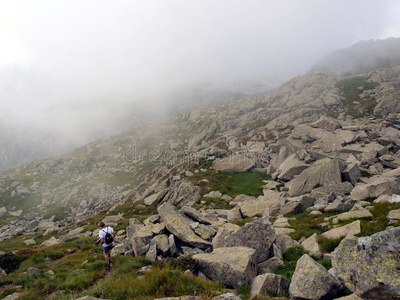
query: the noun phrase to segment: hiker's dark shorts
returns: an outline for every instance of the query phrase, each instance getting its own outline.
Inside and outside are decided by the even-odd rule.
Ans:
[[[109,244],[111,245],[103,246],[103,251],[104,255],[109,255],[112,248],[114,247],[113,244]]]

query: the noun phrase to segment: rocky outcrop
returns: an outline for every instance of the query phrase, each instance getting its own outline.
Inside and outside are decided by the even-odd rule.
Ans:
[[[247,247],[225,247],[216,249],[211,253],[194,255],[193,258],[198,262],[199,270],[207,276],[208,278],[222,281],[226,285],[237,288],[245,284],[250,284],[251,280],[257,275],[257,256],[255,250]]]
[[[341,285],[339,281],[332,276],[323,266],[316,262],[309,256],[305,254],[298,260],[295,272],[293,275],[289,290],[291,299],[297,300],[310,299],[308,300],[330,299],[334,299],[341,289]]]
[[[341,172],[341,168],[338,159],[325,159],[316,163],[311,167],[303,171],[300,175],[290,182],[289,194],[292,196],[298,196],[311,191],[316,187],[330,185],[334,184],[338,184],[342,182]]]
[[[332,254],[332,264],[336,274],[350,290],[363,299],[373,299],[392,300],[400,298],[400,278],[399,274],[400,264],[400,227],[380,232],[369,237],[365,237],[357,238],[353,236],[348,237],[342,241]]]
[[[192,229],[189,224],[192,223],[188,219],[181,215],[178,211],[173,205],[165,203],[158,208],[158,212],[162,220],[165,224],[167,229],[178,238],[182,241],[191,245],[195,247],[198,247],[203,249],[211,247],[211,243],[204,240],[194,233]]]

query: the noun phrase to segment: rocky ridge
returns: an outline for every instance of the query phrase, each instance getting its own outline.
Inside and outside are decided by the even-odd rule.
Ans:
[[[0,183],[1,208],[0,217],[4,225],[0,230],[2,240],[25,234],[61,232],[60,238],[51,237],[44,245],[63,242],[78,237],[96,235],[96,231],[85,232],[74,225],[102,211],[108,211],[109,215],[105,220],[108,224],[117,224],[123,215],[111,216],[119,204],[157,208],[156,212],[141,222],[134,218],[129,218],[129,226],[119,234],[113,255],[143,255],[153,261],[187,255],[198,262],[199,276],[220,280],[230,287],[238,287],[244,284],[252,285],[254,293],[263,293],[278,282],[281,287],[278,293],[289,293],[292,299],[333,299],[345,286],[362,299],[400,299],[400,284],[396,278],[399,248],[398,229],[400,219],[398,215],[400,172],[400,120],[397,107],[400,66],[384,68],[354,77],[343,77],[318,73],[298,77],[285,84],[276,92],[240,100],[223,107],[205,108],[186,113],[167,123],[153,125],[90,144],[63,157],[28,164],[1,174]],[[237,173],[257,172],[270,175],[271,179],[264,182],[260,196],[243,195],[209,186],[209,181],[215,174],[233,171]],[[332,261],[333,268],[329,271],[308,254],[300,258],[290,284],[272,272],[285,261],[283,254],[301,245],[309,253]],[[316,235],[295,237],[299,215],[320,218]],[[351,110],[347,107],[348,91],[336,84],[343,81],[361,94]],[[335,251],[321,251],[323,240],[342,240]],[[361,261],[374,261],[390,256],[387,263],[374,265],[374,271],[367,272]],[[384,221],[375,216],[375,207],[385,202],[389,208]],[[206,207],[207,197],[227,204],[226,209]],[[365,230],[380,222],[385,226],[371,237],[365,237]],[[351,261],[354,252],[361,257],[355,263],[343,264],[342,259]],[[358,86],[360,79],[368,87],[368,82],[376,82],[371,89]],[[376,250],[374,239],[386,242]],[[362,276],[366,286],[358,284],[358,276]],[[237,221],[248,222],[240,227]],[[379,286],[373,285],[379,279]]]

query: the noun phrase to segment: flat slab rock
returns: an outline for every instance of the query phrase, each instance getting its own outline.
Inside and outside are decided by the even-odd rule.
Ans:
[[[298,196],[310,192],[315,188],[319,186],[323,186],[327,185],[338,184],[342,182],[341,175],[341,168],[338,159],[325,159],[316,162],[313,166],[306,169],[290,182],[290,186],[289,191],[290,196]]]
[[[247,247],[225,247],[216,249],[211,253],[194,255],[193,258],[198,262],[199,270],[209,278],[215,280],[219,280],[228,286],[236,288],[245,284],[249,284],[257,274],[257,256],[255,250]]]
[[[182,216],[175,207],[171,204],[166,203],[158,207],[158,212],[162,220],[165,224],[167,229],[178,238],[182,241],[196,247],[203,249],[211,247],[211,243],[204,240],[197,235],[195,233],[190,226],[191,221]]]

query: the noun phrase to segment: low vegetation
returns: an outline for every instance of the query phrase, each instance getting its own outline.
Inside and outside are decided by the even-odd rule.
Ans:
[[[353,77],[341,80],[336,83],[336,87],[340,89],[341,94],[344,98],[344,107],[347,114],[352,116],[358,118],[373,114],[373,110],[376,104],[376,99],[372,96],[367,96],[362,98],[361,95],[364,91],[370,91],[379,86],[379,83],[371,81],[370,82],[368,77]]]
[[[271,180],[271,176],[258,173],[248,172],[223,172],[217,173],[208,171],[206,172],[202,172],[195,174],[190,179],[193,183],[201,187],[202,190],[205,194],[209,191],[219,191],[224,194],[234,197],[240,194],[244,194],[257,197],[263,194],[262,191],[265,184],[264,180]]]

